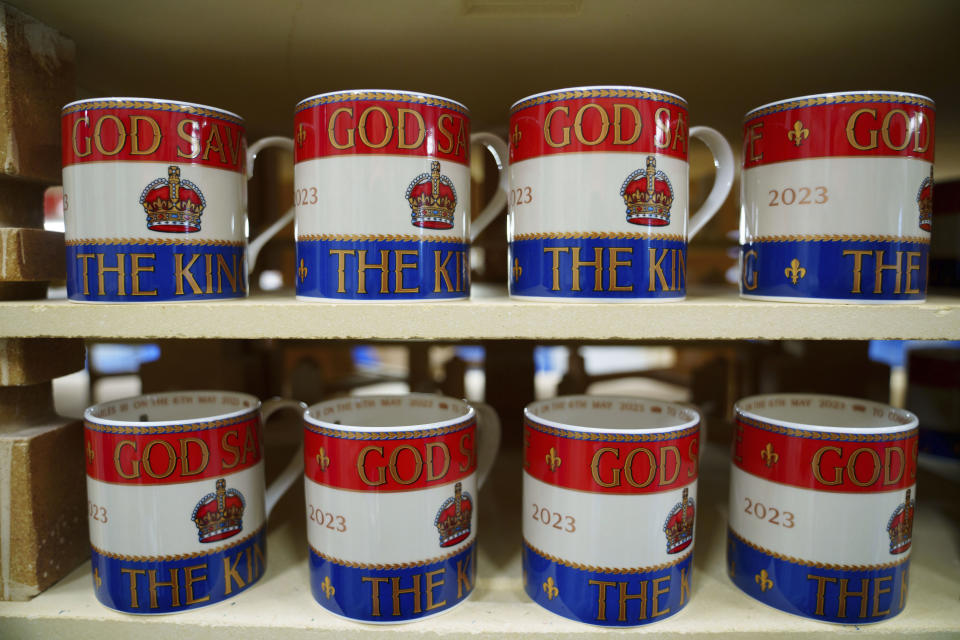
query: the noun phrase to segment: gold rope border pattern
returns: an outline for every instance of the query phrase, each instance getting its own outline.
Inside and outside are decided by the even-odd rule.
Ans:
[[[914,428],[893,433],[881,434],[838,433],[819,431],[812,429],[798,429],[771,424],[746,417],[738,411],[735,416],[735,421],[739,421],[751,427],[784,435],[805,438],[845,442],[885,442],[910,439],[918,434],[918,428]]]
[[[232,419],[199,422],[192,424],[185,424],[154,426],[150,427],[144,426],[123,426],[105,425],[84,420],[84,427],[92,431],[103,433],[123,435],[156,435],[186,433],[221,428],[247,422],[254,418],[257,411],[254,409]]]
[[[465,238],[454,236],[421,236],[413,234],[319,234],[305,234],[297,237],[297,241],[349,241],[370,242],[374,241],[397,242],[414,242],[437,243],[441,242],[467,244]]]
[[[799,241],[822,242],[895,242],[921,244],[930,244],[930,238],[917,236],[877,235],[840,234],[834,235],[822,234],[820,235],[782,235],[758,236],[742,244],[788,242]]]
[[[621,98],[654,100],[663,102],[687,109],[688,105],[685,100],[673,95],[652,91],[644,91],[629,89],[591,89],[587,90],[559,91],[553,92],[519,102],[511,108],[510,115],[533,106],[562,100],[600,98]]]
[[[73,239],[64,241],[66,246],[101,245],[137,245],[188,246],[211,246],[242,247],[246,245],[246,241],[239,241],[212,239],[208,240],[196,239],[186,239],[186,240],[167,238],[139,239],[133,238],[96,238],[92,239]]]
[[[406,102],[428,106],[442,107],[456,112],[469,118],[469,109],[453,101],[431,96],[400,92],[384,92],[350,91],[312,98],[297,105],[295,113],[321,105],[368,100],[374,100],[400,102]]]
[[[901,94],[885,93],[877,93],[861,94],[843,94],[831,96],[823,96],[778,103],[765,108],[748,112],[744,118],[745,122],[774,113],[799,108],[840,104],[875,103],[881,103],[904,104],[925,107],[935,111],[935,103],[930,100]]]
[[[684,242],[684,237],[680,234],[648,234],[636,232],[537,232],[537,233],[514,234],[513,241],[519,241],[553,239],[628,239],[673,241]]]
[[[534,430],[547,434],[570,439],[609,442],[651,442],[681,439],[699,432],[700,428],[699,422],[691,427],[676,431],[663,433],[641,434],[600,433],[582,432],[555,428],[537,423],[525,417],[524,425]]]
[[[421,430],[406,426],[404,431],[390,432],[366,432],[332,429],[315,425],[304,420],[305,428],[316,434],[340,439],[353,440],[383,440],[416,439],[446,435],[468,428],[476,423],[476,419],[472,418],[462,422],[445,427]]]
[[[310,550],[315,554],[325,560],[341,566],[358,569],[385,570],[394,570],[414,568],[433,564],[447,560],[466,551],[470,550],[476,545],[476,537],[467,546],[459,550],[453,551],[441,556],[426,560],[402,563],[364,563],[347,561],[324,554],[308,543]]]
[[[636,568],[614,568],[600,567],[573,562],[559,558],[544,552],[530,544],[528,540],[524,537],[523,544],[531,551],[555,563],[571,568],[595,573],[616,574],[639,574],[655,572],[671,567],[686,561],[692,553],[692,549],[678,559],[653,566]]]
[[[910,557],[902,558],[893,562],[874,565],[850,565],[816,562],[808,561],[793,557],[777,553],[753,543],[747,540],[735,532],[732,528],[728,526],[728,534],[738,540],[743,544],[756,551],[780,560],[793,564],[812,567],[820,569],[847,571],[868,571],[892,568],[903,564],[909,561]]]
[[[245,124],[243,119],[219,110],[179,103],[156,101],[126,100],[86,100],[72,106],[62,109],[61,115],[67,115],[89,109],[105,109],[112,108],[135,109],[158,111],[166,111],[212,117],[243,127]]]
[[[166,562],[183,560],[216,554],[228,551],[247,542],[265,531],[265,523],[253,532],[241,539],[227,546],[210,550],[181,554],[162,556],[146,556],[117,554],[100,549],[91,543],[90,547],[97,553],[102,556],[117,560],[137,562]]]

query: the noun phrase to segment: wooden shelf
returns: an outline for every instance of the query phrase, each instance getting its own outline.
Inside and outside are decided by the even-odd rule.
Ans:
[[[470,301],[423,303],[338,304],[297,301],[291,292],[231,301],[159,304],[77,304],[62,300],[0,302],[0,337],[79,337],[109,339],[208,338],[344,339],[365,340],[599,340],[622,341],[655,340],[801,339],[960,339],[960,297],[933,296],[920,305],[844,305],[742,301],[732,289],[694,290],[684,302],[637,304],[547,303],[512,300],[498,287],[476,286]]]
[[[94,599],[88,562],[46,592],[27,603],[0,603],[0,636],[19,639],[64,637],[79,638],[140,638],[202,637],[208,640],[235,640],[239,637],[301,639],[364,637],[385,631],[396,637],[437,637],[499,638],[510,635],[544,638],[605,637],[611,634],[647,632],[662,638],[740,638],[747,634],[786,638],[815,637],[827,633],[858,633],[860,628],[822,623],[786,614],[755,601],[739,591],[728,578],[725,559],[726,513],[729,471],[728,448],[710,444],[704,451],[698,500],[704,507],[698,520],[691,601],[677,616],[639,629],[620,631],[594,628],[553,615],[531,602],[521,588],[520,545],[520,453],[502,454],[489,485],[480,493],[478,584],[471,599],[458,608],[426,621],[389,627],[356,624],[334,617],[314,602],[309,591],[302,488],[294,489],[284,498],[270,522],[267,571],[261,582],[232,600],[189,612],[165,616],[133,616],[113,613]],[[960,610],[955,606],[960,590],[960,548],[956,546],[955,499],[958,483],[923,471],[918,479],[920,505],[915,523],[908,602],[903,614],[870,627],[870,632],[891,637],[917,638],[954,637],[960,632]]]

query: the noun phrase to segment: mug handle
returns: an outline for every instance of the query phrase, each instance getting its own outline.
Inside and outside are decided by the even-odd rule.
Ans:
[[[259,234],[256,238],[249,240],[247,250],[247,276],[253,271],[258,255],[264,245],[293,220],[296,210],[292,207],[279,218],[279,219]],[[248,147],[246,157],[248,176],[248,181],[254,174],[255,158],[266,147],[275,147],[294,151],[294,142],[292,138],[281,136],[271,136],[260,139]]]
[[[270,514],[284,493],[292,486],[294,482],[302,477],[304,472],[304,449],[302,441],[290,461],[280,474],[265,489],[265,517],[269,518]],[[281,409],[296,409],[302,415],[307,408],[304,403],[293,400],[278,398],[272,398],[261,403],[261,411],[262,423],[265,425],[270,415]]]
[[[470,401],[469,403],[475,410],[477,414],[477,437],[478,461],[477,465],[478,479],[478,490],[483,486],[494,464],[501,440],[501,424],[495,409],[486,403]]]
[[[734,176],[734,159],[731,147],[722,135],[715,129],[704,126],[696,126],[689,129],[689,137],[696,137],[706,144],[713,155],[716,169],[716,176],[711,190],[705,202],[689,220],[687,232],[687,240],[692,239],[715,214],[726,199],[730,191]]]
[[[503,139],[494,134],[485,132],[471,134],[470,139],[471,144],[481,144],[491,153],[498,167],[499,177],[498,189],[481,213],[471,222],[470,241],[474,242],[486,227],[495,220],[507,203],[508,177],[506,170],[507,161],[509,156],[507,145]]]

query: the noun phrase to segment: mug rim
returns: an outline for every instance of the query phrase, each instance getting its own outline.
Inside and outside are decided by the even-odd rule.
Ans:
[[[403,394],[381,394],[350,396],[330,399],[313,404],[304,409],[303,420],[313,426],[342,432],[375,433],[385,432],[394,433],[409,431],[420,431],[443,428],[459,424],[477,417],[476,410],[468,400],[455,398],[439,394],[414,392]],[[424,423],[376,427],[333,423],[311,415],[314,410],[325,405],[346,401],[394,399],[417,398],[417,397],[444,400],[464,405],[467,411],[461,415],[448,419]]]
[[[599,84],[597,85],[586,85],[560,88],[541,92],[529,95],[515,101],[509,108],[511,112],[520,104],[527,101],[557,93],[572,91],[601,90],[621,90],[644,91],[661,94],[674,98],[683,103],[685,107],[688,107],[688,102],[682,97],[677,94],[672,92],[654,88],[631,85],[607,84]]]
[[[106,97],[101,97],[76,100],[66,104],[61,107],[61,115],[66,115],[66,110],[76,111],[76,107],[88,103],[94,103],[108,101],[136,101],[157,104],[171,104],[213,111],[239,120],[241,125],[246,125],[243,117],[235,113],[228,110],[199,103],[172,99],[149,98],[122,96],[108,96]],[[134,107],[117,107],[133,109]]]
[[[750,119],[751,115],[757,112],[780,105],[792,102],[838,96],[878,95],[893,96],[899,96],[918,99],[927,101],[931,103],[931,108],[935,110],[935,101],[931,98],[921,94],[903,91],[887,90],[852,90],[850,91],[827,92],[800,96],[778,100],[759,106],[748,111],[744,116],[744,120]]]
[[[919,424],[917,416],[908,410],[897,408],[885,403],[859,398],[829,394],[807,393],[773,393],[769,394],[757,394],[736,400],[733,409],[735,416],[743,416],[765,423],[812,433],[866,434],[890,434],[909,431],[917,428]],[[768,400],[773,398],[796,399],[829,399],[882,408],[886,414],[893,412],[902,415],[908,421],[898,425],[857,427],[853,426],[820,425],[770,417],[755,410],[742,408],[745,403],[762,399]],[[890,422],[885,417],[884,422]]]
[[[86,408],[83,415],[83,421],[105,426],[149,429],[174,425],[196,424],[219,420],[228,420],[261,410],[262,401],[254,395],[248,393],[228,390],[206,390],[192,390],[170,391],[143,394],[97,403]],[[195,395],[210,394],[231,395],[251,400],[251,406],[225,413],[219,413],[207,416],[183,420],[145,421],[119,420],[99,417],[94,415],[94,411],[103,407],[144,398],[152,398],[193,393]]]
[[[452,103],[456,105],[469,115],[469,108],[459,101],[435,94],[423,92],[407,90],[389,89],[345,89],[312,95],[301,100],[295,105],[294,110],[296,112],[307,102],[320,98],[339,95],[369,93],[380,93],[406,95],[417,97],[430,98]]]
[[[687,429],[702,424],[702,416],[696,406],[638,396],[574,394],[535,401],[524,407],[523,413],[525,419],[553,428],[584,433],[605,434],[628,434],[632,435],[670,433]],[[533,406],[557,400],[573,400],[575,399],[654,403],[675,408],[681,411],[692,412],[693,418],[676,426],[644,428],[627,428],[621,429],[584,426],[570,424],[542,417],[533,413]]]

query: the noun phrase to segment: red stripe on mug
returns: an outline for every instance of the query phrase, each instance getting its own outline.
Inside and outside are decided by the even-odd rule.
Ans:
[[[884,440],[871,440],[869,435],[823,433],[823,437],[809,437],[810,432],[794,430],[794,435],[784,433],[785,428],[772,425],[767,428],[758,428],[738,418],[735,423],[733,450],[733,461],[736,466],[758,477],[782,484],[822,491],[863,493],[892,491],[906,488],[915,484],[916,478],[918,445],[916,428]]]
[[[807,158],[836,157],[914,157],[930,162],[934,162],[934,110],[924,106],[883,102],[854,102],[787,109],[747,120],[744,126],[744,168],[785,161]]]
[[[62,163],[64,167],[80,163],[119,161],[146,161],[163,163],[203,165],[242,172],[245,162],[246,147],[244,127],[213,117],[153,109],[108,108],[81,110],[62,116]]]
[[[353,439],[320,434],[309,429],[305,430],[305,475],[316,483],[340,489],[381,492],[406,491],[455,482],[475,472],[477,463],[476,422],[471,422],[467,427],[446,434],[428,437],[417,437],[416,432],[393,434],[388,438]]]
[[[563,488],[600,493],[623,494],[657,493],[683,487],[697,479],[699,451],[699,430],[685,430],[688,435],[648,441],[629,442],[617,441],[616,434],[590,434],[591,440],[546,433],[526,423],[524,427],[524,470],[533,477],[545,483]],[[550,430],[572,436],[587,435],[579,431]]]
[[[515,162],[537,157],[565,153],[610,152],[654,153],[687,160],[689,120],[687,110],[674,104],[656,100],[629,98],[582,98],[547,102],[516,111],[511,117],[509,133],[510,161]]]
[[[139,485],[172,484],[216,477],[250,468],[259,462],[262,456],[262,444],[259,418],[256,417],[220,427],[178,432],[139,435],[130,433],[109,433],[91,427],[88,422],[84,431],[86,468],[87,476],[105,482]]]
[[[470,146],[470,120],[464,113],[442,107],[417,104],[412,102],[372,100],[351,100],[322,104],[297,111],[294,122],[295,162],[334,156],[367,155],[393,155],[429,157],[466,164]]]

